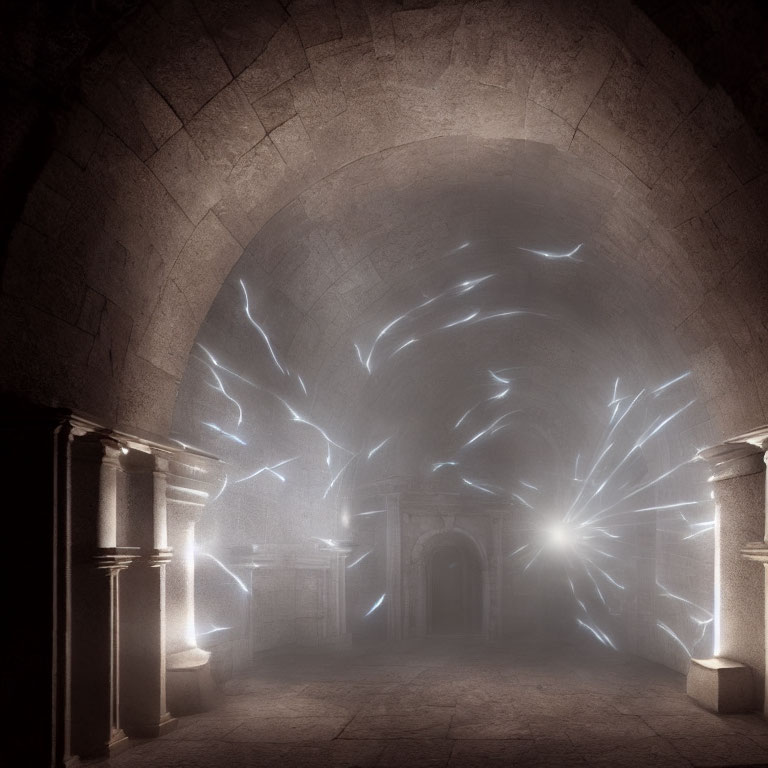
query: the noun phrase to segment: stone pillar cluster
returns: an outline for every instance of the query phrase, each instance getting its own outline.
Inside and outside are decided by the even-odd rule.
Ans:
[[[176,727],[173,715],[204,709],[210,697],[209,654],[196,647],[194,621],[194,526],[212,489],[219,485],[218,460],[202,453],[181,449],[161,441],[105,429],[85,419],[62,413],[52,423],[57,448],[53,456],[56,484],[50,497],[54,510],[53,658],[51,671],[54,698],[50,765],[74,765],[80,759],[114,756],[127,746],[129,737],[156,737]]]
[[[745,712],[761,708],[768,714],[766,671],[768,667],[767,625],[768,617],[768,504],[765,465],[768,448],[768,426],[703,451],[698,455],[712,466],[711,482],[715,504],[715,580],[714,656],[709,659],[692,659],[688,675],[687,692],[702,705],[716,712]],[[752,561],[764,564],[763,574]]]

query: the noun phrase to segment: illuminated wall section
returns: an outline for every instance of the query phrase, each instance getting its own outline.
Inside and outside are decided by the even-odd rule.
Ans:
[[[420,488],[490,502],[506,510],[503,623],[506,632],[537,631],[550,623],[552,610],[581,639],[655,658],[682,671],[690,654],[711,653],[713,511],[703,463],[695,461],[696,451],[714,440],[695,374],[671,332],[687,309],[655,268],[617,252],[629,242],[605,236],[616,187],[555,150],[528,142],[481,142],[458,137],[414,144],[397,150],[397,168],[417,164],[420,172],[401,177],[394,173],[391,156],[364,159],[319,183],[266,224],[227,279],[201,327],[176,403],[174,438],[211,451],[227,461],[227,478],[198,528],[198,544],[225,563],[232,546],[255,545],[265,551],[308,552],[348,538],[355,545],[347,561],[349,621],[360,637],[384,637],[388,541],[378,499],[367,508],[348,506],[356,490],[389,478],[408,478]],[[289,621],[293,596],[273,608]],[[224,621],[202,618],[198,633]]]

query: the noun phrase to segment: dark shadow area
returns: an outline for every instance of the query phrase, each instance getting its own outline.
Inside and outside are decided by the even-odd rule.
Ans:
[[[111,761],[114,768],[165,768],[169,766],[348,766],[392,768],[423,766],[469,767],[490,765],[539,766],[636,766],[763,765],[768,727],[759,714],[720,716],[704,711],[686,696],[684,676],[652,662],[607,650],[589,642],[557,643],[533,636],[508,644],[493,644],[471,639],[433,639],[370,647],[258,653],[252,671],[226,682],[219,707],[210,712],[180,719],[179,728],[167,736],[139,745]]]
[[[480,565],[468,548],[459,544],[450,543],[439,547],[432,553],[429,564],[428,581],[429,633],[435,635],[466,635],[479,634],[481,630],[482,604],[482,589]]]

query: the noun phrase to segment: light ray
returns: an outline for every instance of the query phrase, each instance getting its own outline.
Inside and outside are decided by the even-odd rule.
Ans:
[[[613,443],[611,443],[603,450],[585,478],[584,479],[582,486],[568,511],[566,515],[566,520],[568,520],[576,505],[580,499],[587,482],[591,477],[605,456],[613,447]]]
[[[440,330],[449,329],[468,322],[477,317],[479,313],[478,311],[474,311],[465,317],[442,326]]]
[[[201,555],[209,558],[212,560],[236,582],[245,593],[249,593],[249,589],[243,581],[222,562],[217,558],[211,554],[206,552],[200,552]]]
[[[700,504],[702,502],[696,501],[687,501],[685,502],[681,502],[642,508],[634,510],[632,512],[641,512],[663,510],[672,509]]]
[[[355,560],[351,563],[346,566],[347,570],[355,567],[371,554],[372,550],[369,550]]]
[[[355,458],[357,458],[358,454],[354,454],[347,463],[342,466],[342,467],[333,478],[323,494],[323,499],[327,498],[328,495],[339,479]]]
[[[209,385],[215,390],[221,393],[224,397],[235,405],[238,411],[238,419],[237,424],[239,427],[242,423],[243,417],[243,410],[241,404],[225,390],[223,383],[218,375],[212,367],[206,364],[216,381],[217,386]]]
[[[535,509],[523,498],[519,495],[515,493],[510,494],[524,505],[531,510]]]
[[[657,620],[656,625],[661,629],[668,635],[684,650],[688,657],[691,657],[691,653],[687,647],[674,631],[661,621]]]
[[[395,356],[397,354],[402,350],[419,341],[417,338],[412,338],[400,345],[391,353],[390,358]]]
[[[381,606],[385,599],[387,593],[383,593],[378,599],[372,606],[364,616],[365,617],[369,616]]]
[[[370,460],[392,437],[388,437],[373,448],[368,452],[367,456],[367,460]]]
[[[471,481],[466,478],[462,478],[462,482],[467,485],[471,487],[475,488],[487,494],[494,495],[498,495],[493,491],[481,485]]]
[[[502,421],[509,416],[519,411],[512,411],[506,413],[499,417],[486,428],[471,438],[463,447],[466,447],[472,444],[490,432]]]
[[[714,615],[711,612],[699,605],[683,597],[672,592],[657,580],[656,584],[662,591],[659,596],[672,599],[685,603],[711,617]]]
[[[454,426],[454,429],[457,429],[472,412],[478,406],[474,406],[467,410],[459,419]]]
[[[260,334],[264,340],[267,346],[273,360],[278,369],[285,375],[285,371],[281,365],[274,350],[267,334],[264,330],[252,317],[250,313],[248,294],[244,281],[241,278],[240,283],[244,295],[245,303],[244,307],[246,315],[253,326]]]
[[[687,536],[683,537],[683,540],[688,540],[699,536],[703,534],[708,533],[714,530],[716,524],[712,523],[709,527],[706,527]]]
[[[204,632],[196,633],[196,637],[201,637],[218,632],[227,630],[233,627],[218,627],[214,626],[213,628]]]
[[[276,396],[289,412],[293,421],[299,423],[305,424],[319,433],[329,446],[332,445],[348,453],[352,453],[348,449],[331,439],[323,428],[308,420],[300,414],[282,398]],[[330,464],[330,453],[329,451],[327,464]]]
[[[274,470],[288,463],[295,461],[298,457],[294,457],[282,460],[276,464],[270,465],[264,465],[247,476],[233,482],[240,483],[256,477],[260,475],[261,473],[266,472],[270,473],[277,477],[283,482],[285,482],[285,478]]]
[[[696,399],[690,401],[685,405],[667,417],[646,436],[639,439],[635,446],[636,449],[641,447],[652,437],[675,418],[696,402]]]
[[[462,295],[474,289],[478,285],[495,276],[494,274],[490,274],[477,278],[464,281],[455,287],[459,290],[457,295]]]
[[[236,372],[220,363],[206,347],[198,342],[195,344],[202,349],[214,366],[242,381],[252,387],[257,387],[254,383]]]
[[[564,259],[578,262],[582,260],[573,258],[583,245],[583,243],[580,243],[571,251],[564,253],[558,253],[540,250],[519,247],[520,250],[537,255],[550,260]]]
[[[227,487],[228,481],[228,475],[225,473],[223,485],[217,494],[211,500],[211,503],[219,499],[224,492]]]
[[[654,390],[653,390],[652,394],[656,395],[665,390],[669,387],[691,375],[691,371],[688,371],[667,382]]]
[[[541,553],[544,549],[544,546],[541,546],[533,556],[529,562],[523,567],[523,572],[526,572],[533,564],[537,560]]]
[[[220,427],[213,423],[205,422],[201,422],[203,426],[206,426],[225,437],[244,446],[248,444],[245,441],[233,434],[225,431]]]
[[[597,630],[577,617],[578,624],[588,630],[602,645],[607,647],[607,644],[605,640]]]

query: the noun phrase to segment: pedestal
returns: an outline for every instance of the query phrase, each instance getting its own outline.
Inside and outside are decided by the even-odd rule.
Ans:
[[[327,584],[325,640],[334,643],[343,643],[348,641],[346,615],[346,560],[352,549],[352,542],[344,540],[336,542],[335,546],[319,547],[320,551],[327,552],[330,560]]]
[[[386,515],[386,584],[387,640],[392,641],[398,641],[402,639],[402,587],[401,518],[399,496],[395,494],[389,494],[385,497]]]
[[[88,613],[87,631],[80,632],[77,650],[79,658],[88,662],[80,664],[75,682],[80,691],[76,721],[73,725],[73,746],[80,757],[113,757],[128,747],[128,739],[120,724],[120,682],[119,575],[136,557],[135,548],[104,548],[94,557],[96,572],[90,582],[87,599]]]
[[[216,688],[211,674],[210,653],[197,647],[171,654],[167,658],[167,699],[169,710],[176,715],[185,715],[210,710],[216,704]]]
[[[691,660],[687,680],[686,692],[689,696],[706,709],[719,714],[746,712],[753,708],[754,698],[752,672],[746,665],[728,659],[716,658],[704,660]]]
[[[195,525],[203,511],[211,489],[218,482],[213,473],[214,461],[207,462],[201,457],[186,457],[179,455],[170,461],[167,486],[168,542],[174,551],[174,558],[167,571],[168,622],[167,627],[166,693],[169,710],[173,714],[188,714],[210,710],[215,704],[215,687],[211,673],[210,653],[197,647],[195,621]]]
[[[166,566],[172,559],[172,550],[167,545],[166,512],[166,475],[168,468],[168,454],[157,447],[153,453],[133,448],[125,451],[121,459],[121,465],[127,479],[126,493],[129,512],[125,533],[140,546],[141,555],[123,577],[122,624],[123,638],[121,663],[123,674],[121,721],[125,730],[130,736],[155,737],[176,728],[177,722],[169,713],[166,701]]]
[[[726,711],[717,708],[725,705],[730,712],[747,712],[763,706],[765,687],[765,590],[762,575],[743,558],[742,550],[747,542],[762,537],[765,527],[762,452],[749,443],[734,442],[701,451],[699,455],[711,464],[713,471],[710,480],[716,505],[715,520],[715,646],[713,659],[692,660],[689,672],[689,689],[693,698],[714,711]]]
[[[166,567],[171,560],[171,550],[167,548],[142,555],[125,575],[122,622],[123,636],[123,649],[122,662],[123,676],[121,721],[124,729],[130,736],[155,737],[169,732],[177,726],[177,720],[171,716],[168,709],[166,684],[167,664],[165,648],[165,597]]]

